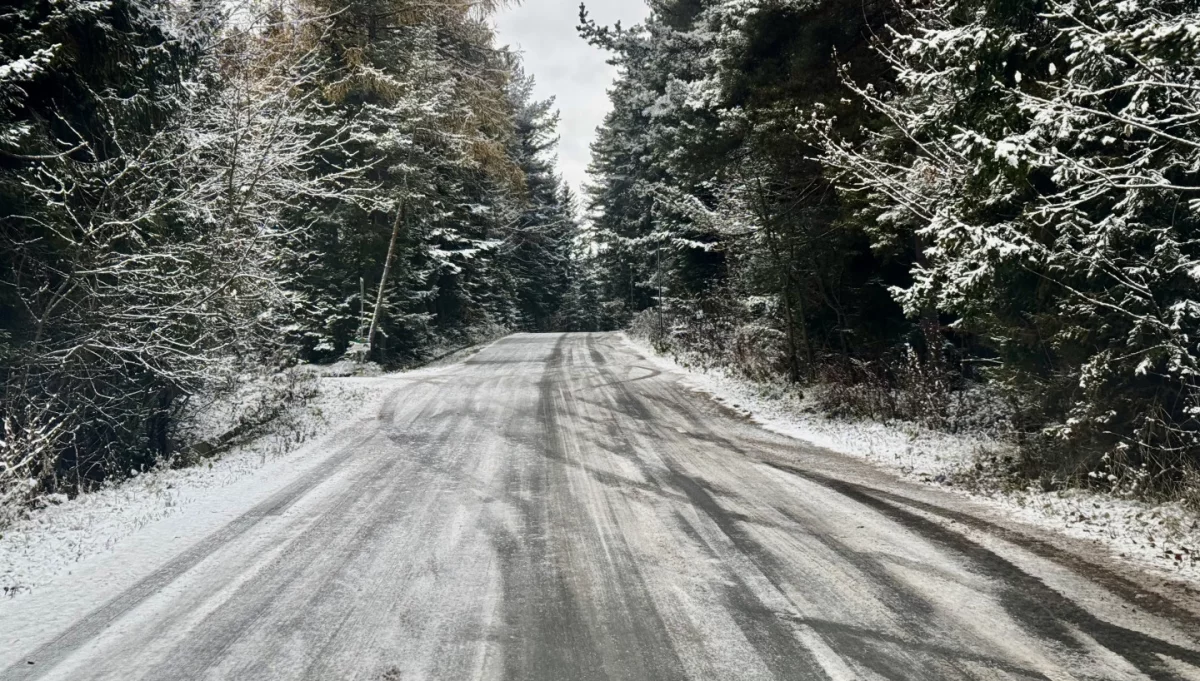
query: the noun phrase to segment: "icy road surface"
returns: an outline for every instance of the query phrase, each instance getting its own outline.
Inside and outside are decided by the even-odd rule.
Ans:
[[[51,587],[0,609],[0,679],[294,680],[493,679],[557,681],[711,679],[1200,679],[1200,621],[1182,607],[1044,540],[1033,539],[966,511],[956,497],[895,482],[859,463],[767,433],[661,373],[614,334],[510,336],[461,364],[394,378],[394,391],[376,418],[359,422],[323,460],[213,533],[184,540],[177,552],[52,631],[13,624],[56,619],[46,604],[68,602]],[[86,597],[86,576],[64,583]]]

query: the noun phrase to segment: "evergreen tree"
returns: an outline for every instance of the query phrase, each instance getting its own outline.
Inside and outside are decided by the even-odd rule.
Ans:
[[[623,301],[631,313],[654,306],[687,325],[718,324],[724,337],[746,332],[770,346],[764,349],[795,380],[812,375],[823,357],[879,356],[909,329],[886,290],[891,271],[878,261],[860,224],[852,218],[815,157],[815,139],[801,128],[803,112],[817,106],[842,107],[843,90],[831,55],[834,49],[857,58],[865,55],[871,29],[885,20],[884,13],[864,13],[857,2],[733,3],[728,2],[657,2],[648,23],[628,31],[595,26],[582,15],[583,37],[611,51],[622,73],[612,92],[614,108],[595,143],[591,208],[610,300]],[[878,60],[868,59],[856,73],[879,76]],[[698,338],[713,338],[713,333],[690,334]]]
[[[959,326],[978,333],[1000,362],[994,373],[1018,405],[1030,436],[1027,461],[1032,472],[1064,480],[1107,467],[1166,480],[1180,480],[1200,458],[1194,337],[1197,329],[1193,198],[1196,191],[1196,43],[1184,27],[1195,22],[1200,5],[1176,2],[1082,4],[1034,0],[1012,3],[946,2],[912,12],[913,30],[899,34],[888,52],[900,86],[894,98],[852,84],[867,106],[887,117],[874,145],[864,148],[831,135],[827,161],[847,171],[847,184],[866,192],[878,209],[884,233],[910,233],[923,247],[912,285],[897,291],[911,315],[933,306],[961,317]]]
[[[1160,490],[1187,478],[1198,462],[1195,269],[1196,111],[1195,3],[1163,0],[1135,6],[1117,1],[1081,5],[1063,0],[948,0],[918,6],[841,2],[739,2],[658,0],[647,23],[629,30],[596,26],[581,13],[582,37],[611,52],[621,74],[611,93],[614,108],[595,142],[589,205],[596,277],[606,302],[662,342],[721,358],[752,375],[840,383],[852,397],[860,384],[880,385],[894,398],[832,407],[943,424],[950,391],[969,380],[988,380],[1012,399],[1025,445],[1027,472],[1060,482],[1114,471]]]
[[[0,506],[49,491],[70,491],[171,458],[192,442],[181,418],[201,395],[206,401],[303,356],[318,360],[339,358],[356,340],[382,362],[399,362],[506,328],[553,329],[567,291],[574,221],[549,157],[555,120],[546,104],[533,103],[516,58],[493,45],[486,3],[365,0],[347,5],[314,1],[289,5],[247,3],[236,8],[209,2],[18,3],[0,16],[0,379],[4,384],[0,446]]]
[[[507,232],[504,257],[513,276],[513,293],[518,302],[517,327],[531,331],[552,331],[570,285],[568,276],[573,240],[577,231],[570,194],[555,171],[555,158],[551,155],[557,144],[556,128],[559,115],[552,109],[553,101],[533,101],[533,77],[525,76],[517,65],[510,91],[516,126],[511,155],[525,177],[525,192],[519,199],[518,215],[515,225]]]
[[[339,357],[355,340],[373,345],[375,359],[390,362],[412,357],[433,343],[462,341],[483,327],[517,324],[510,302],[514,286],[499,254],[516,209],[511,197],[524,191],[526,177],[512,155],[517,115],[508,94],[511,60],[493,45],[482,8],[459,2],[422,3],[382,0],[353,3],[337,13],[323,43],[329,60],[338,66],[323,91],[350,126],[345,153],[327,158],[329,166],[361,165],[370,169],[361,188],[367,202],[308,205],[298,212],[319,216],[306,236],[305,259],[294,264],[302,282],[297,291],[305,309],[295,332],[312,359]],[[366,338],[375,321],[378,316],[377,338]],[[393,252],[393,268],[384,261]]]

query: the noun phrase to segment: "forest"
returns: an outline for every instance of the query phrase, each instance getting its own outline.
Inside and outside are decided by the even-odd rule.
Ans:
[[[594,143],[593,184],[586,199],[590,275],[602,294],[607,321],[651,339],[658,348],[759,381],[784,381],[815,395],[823,410],[834,416],[914,423],[946,431],[998,430],[1016,443],[1018,455],[995,462],[1001,475],[1055,489],[1082,486],[1146,498],[1200,500],[1200,224],[1200,3],[1187,0],[921,0],[913,3],[884,0],[653,0],[650,20],[631,28],[597,25],[581,7],[580,35],[607,52],[622,74],[610,92],[613,108]]]
[[[555,169],[556,115],[552,102],[533,100],[532,82],[513,51],[497,46],[488,18],[497,5],[465,0],[385,0],[266,2],[107,0],[102,2],[22,0],[0,10],[0,375],[4,395],[0,410],[0,507],[50,493],[73,493],[168,461],[185,463],[197,443],[184,418],[202,402],[226,399],[266,376],[271,386],[242,419],[270,419],[285,402],[304,399],[304,385],[280,371],[300,364],[329,362],[347,356],[393,368],[509,330],[565,329],[576,323],[563,305],[577,295],[574,202]]]
[[[1000,475],[1054,489],[1073,486],[1200,502],[1200,0],[650,0],[650,19],[633,27],[599,25],[580,6],[579,38],[606,52],[619,75],[609,91],[612,108],[592,144],[591,184],[576,198],[557,174],[555,103],[537,100],[518,54],[498,44],[489,20],[500,0],[191,0],[17,1],[0,10],[0,377],[0,507],[52,493],[70,494],[162,464],[188,463],[207,452],[188,417],[205,405],[270,384],[239,419],[252,427],[306,394],[292,368],[350,360],[397,368],[510,332],[629,330],[664,351],[813,396],[830,417],[911,423],[946,432],[989,432],[1016,442],[1018,455],[994,462]]]

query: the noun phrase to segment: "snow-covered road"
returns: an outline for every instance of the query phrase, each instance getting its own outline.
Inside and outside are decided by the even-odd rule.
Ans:
[[[498,679],[555,681],[599,679],[1200,679],[1200,621],[1189,607],[1079,556],[1075,547],[1001,524],[956,496],[898,481],[860,461],[814,449],[766,431],[688,389],[613,335],[512,335],[460,364],[397,376],[386,384],[392,395],[374,417],[349,424],[333,445],[259,499],[248,493],[247,508],[208,534],[182,539],[142,565],[121,556],[154,536],[154,527],[39,591],[0,605],[0,679],[306,679],[321,680]]]

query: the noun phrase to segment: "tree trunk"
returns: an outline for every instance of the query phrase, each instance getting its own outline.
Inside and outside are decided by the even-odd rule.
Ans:
[[[375,345],[375,339],[382,311],[384,296],[391,269],[398,237],[404,218],[406,210],[406,203],[402,202],[397,212],[394,222],[387,255],[374,308],[370,328],[367,339],[368,348],[367,357],[373,352]]]
[[[367,323],[367,319],[365,313],[365,278],[360,276],[360,311],[358,324],[355,331],[356,339],[360,339],[365,338],[363,328]]]
[[[795,275],[795,265],[797,258],[795,247],[795,234],[788,234],[788,258],[785,267],[785,290],[795,290],[795,306],[799,314],[798,327],[800,331],[805,360],[804,377],[811,379],[814,371],[814,362],[813,351],[807,328],[807,317],[804,302],[803,286]]]
[[[923,302],[921,310],[919,324],[925,344],[926,358],[930,365],[940,371],[945,361],[943,350],[939,312],[935,301],[936,291],[933,296]],[[925,239],[919,234],[914,234],[915,263],[924,268],[927,264],[925,253],[927,246]]]
[[[785,306],[786,320],[786,328],[788,344],[788,356],[789,378],[792,383],[798,383],[800,379],[800,372],[795,334],[795,325],[793,309],[788,284],[786,280],[782,289],[782,294]]]

